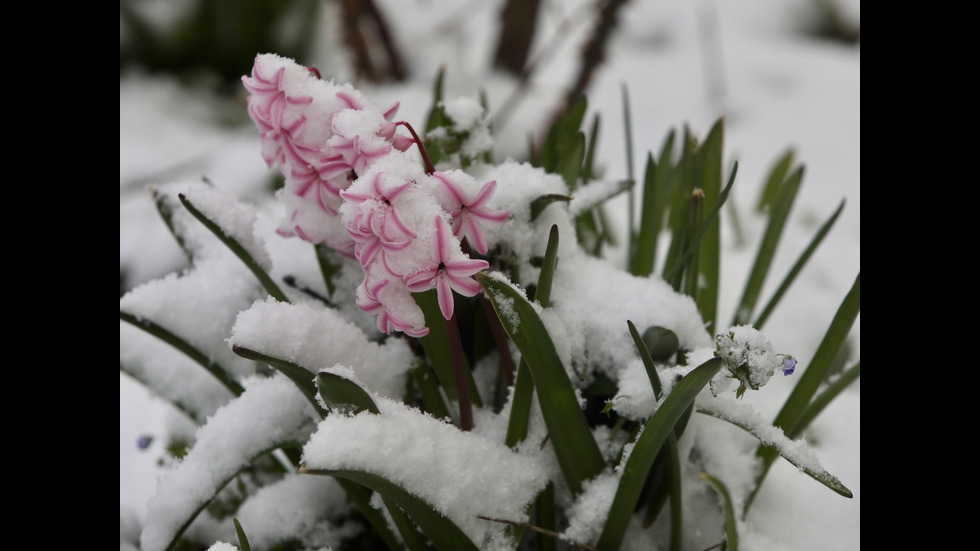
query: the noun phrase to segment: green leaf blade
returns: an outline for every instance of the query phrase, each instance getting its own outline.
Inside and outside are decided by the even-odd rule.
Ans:
[[[583,482],[600,473],[604,467],[604,460],[583,412],[578,403],[575,391],[547,330],[534,308],[523,295],[509,284],[484,273],[477,273],[476,278],[486,291],[503,326],[520,351],[529,368],[550,438],[564,476],[573,493],[580,494]]]
[[[672,390],[655,412],[636,440],[633,450],[622,469],[623,473],[614,498],[607,520],[597,544],[597,548],[607,551],[616,551],[620,545],[639,498],[646,478],[661,448],[673,432],[675,425],[703,388],[720,369],[722,365],[721,358],[712,358],[692,371],[674,386]]]

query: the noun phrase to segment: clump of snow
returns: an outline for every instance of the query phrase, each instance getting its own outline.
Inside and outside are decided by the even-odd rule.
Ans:
[[[716,337],[716,355],[722,359],[725,369],[719,372],[710,382],[711,393],[716,396],[728,388],[733,379],[737,379],[740,384],[736,394],[740,397],[747,387],[756,391],[769,381],[776,369],[783,367],[783,358],[777,355],[767,337],[751,326],[739,325],[730,328]]]
[[[205,187],[187,191],[184,195],[185,199],[208,219],[213,222],[225,233],[243,247],[262,269],[269,271],[272,267],[271,260],[262,239],[256,236],[254,230],[256,219],[257,207],[240,202],[232,196],[224,192]]]
[[[154,393],[177,406],[200,424],[232,397],[231,392],[199,364],[163,341],[128,323],[120,321],[120,368],[143,383]]]
[[[494,143],[483,108],[479,103],[471,98],[461,97],[453,100],[442,101],[442,106],[446,114],[452,121],[453,130],[466,133],[466,137],[460,147],[460,151],[464,156],[472,158],[493,149]]]
[[[344,517],[349,509],[345,492],[333,477],[293,474],[287,474],[283,479],[263,487],[245,501],[235,514],[253,549],[270,549],[276,545],[292,539],[299,538],[313,548],[330,548],[338,545],[364,528],[356,522],[346,521],[339,525],[333,523],[332,519]]]
[[[596,541],[600,535],[605,524],[622,475],[621,471],[606,470],[595,477],[583,483],[583,491],[566,511],[569,517],[569,526],[563,533],[569,539],[581,543],[590,543]]]
[[[246,378],[246,389],[241,396],[221,408],[196,433],[196,443],[176,469],[163,476],[158,483],[157,492],[147,505],[147,519],[139,541],[144,551],[161,551],[167,547],[179,529],[194,511],[206,504],[229,479],[261,453],[267,451],[270,444],[279,445],[292,441],[305,441],[313,427],[311,421],[316,414],[295,385],[284,376],[277,374],[270,378]]]
[[[511,549],[512,545],[503,524],[479,519],[479,516],[516,522],[528,521],[526,507],[547,484],[549,473],[535,460],[473,432],[466,432],[399,402],[377,396],[375,400],[381,413],[377,415],[365,412],[352,416],[331,415],[321,421],[302,452],[307,469],[366,471],[383,477],[422,499],[454,523],[481,549]]]
[[[238,315],[231,332],[230,345],[242,347],[305,367],[311,371],[311,379],[318,370],[341,364],[353,367],[359,379],[374,391],[386,396],[399,397],[403,394],[405,378],[415,358],[404,339],[389,339],[383,344],[371,342],[361,329],[334,310],[305,304],[281,303],[270,297],[257,301]]]

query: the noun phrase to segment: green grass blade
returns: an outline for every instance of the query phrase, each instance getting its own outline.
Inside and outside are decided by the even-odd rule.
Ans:
[[[435,551],[429,544],[428,539],[418,529],[414,523],[402,509],[391,499],[387,497],[381,497],[388,511],[406,546],[409,551]]]
[[[324,282],[328,297],[333,297],[336,287],[333,282],[333,278],[340,270],[342,266],[335,250],[322,243],[318,243],[314,247],[318,263]]]
[[[717,219],[720,209],[724,204],[728,197],[737,173],[738,165],[736,162],[730,175],[728,183],[722,192],[718,201],[705,221],[700,227],[691,245],[685,249],[685,252],[676,259],[671,270],[665,273],[664,279],[668,281],[679,276],[685,268],[685,266],[697,252],[705,235],[707,234],[713,222]]]
[[[509,447],[514,447],[526,437],[533,396],[533,381],[525,359],[521,358],[515,380],[507,431],[505,438],[505,444]],[[553,225],[549,234],[549,238],[536,289],[534,298],[545,307],[549,305],[554,273],[556,268],[559,237],[557,225]]]
[[[410,370],[410,374],[420,394],[424,410],[437,419],[451,419],[448,409],[439,391],[439,386],[438,381],[430,366],[421,362],[418,365]]]
[[[527,362],[541,409],[559,465],[570,488],[575,495],[581,492],[583,482],[599,474],[604,469],[604,460],[583,412],[578,403],[575,391],[547,330],[531,303],[508,282],[481,272],[475,276],[486,291],[504,328],[522,354],[522,359]]]
[[[726,486],[718,479],[705,472],[700,472],[700,478],[709,484],[718,494],[720,498],[722,511],[725,521],[726,545],[725,549],[728,551],[737,551],[738,547],[738,537],[736,527],[736,521],[731,498]]]
[[[550,532],[554,532],[556,528],[555,521],[555,497],[554,482],[549,482],[545,489],[538,496],[535,503],[536,511],[537,527]],[[556,542],[554,537],[544,532],[538,532],[537,537],[537,551],[555,551],[556,547]]]
[[[255,276],[270,295],[282,302],[290,302],[271,278],[246,249],[236,239],[194,206],[182,193],[178,195],[181,202],[195,218],[201,222],[238,257]]]
[[[354,482],[378,493],[385,499],[397,505],[411,518],[432,541],[437,549],[444,551],[481,551],[465,533],[445,516],[433,508],[429,503],[382,477],[369,472],[354,470],[318,470],[305,468],[300,471],[309,474],[326,475]]]
[[[235,354],[245,358],[264,363],[281,372],[295,384],[306,398],[313,404],[315,409],[322,417],[325,413],[322,407],[316,399],[317,390],[312,371],[306,368],[285,360],[273,357],[239,346],[233,346],[232,349]]]
[[[675,425],[703,388],[720,369],[722,365],[721,358],[712,358],[692,371],[674,386],[672,390],[655,412],[637,438],[631,454],[622,468],[622,475],[605,524],[596,546],[604,551],[616,551],[619,547],[639,499],[644,483],[661,448],[673,432]]]
[[[779,195],[776,202],[771,207],[769,221],[738,307],[731,325],[743,325],[748,323],[758,300],[763,285],[770,270],[772,261],[791,209],[801,185],[803,174],[803,166],[789,176],[785,183],[781,186]]]
[[[632,182],[635,181],[634,172],[633,150],[630,106],[628,94],[628,90],[624,82],[621,87],[623,107],[625,141],[626,167],[627,178]],[[635,212],[635,195],[631,186],[628,196],[627,207],[627,241],[626,248],[628,261],[635,253],[634,246]]]
[[[436,128],[443,126],[448,122],[443,109],[440,104],[443,98],[444,81],[445,73],[445,66],[441,65],[437,73],[435,81],[433,85],[433,99],[427,119],[425,130],[425,134]]]
[[[120,310],[120,319],[129,323],[151,334],[173,346],[204,367],[207,371],[213,375],[236,396],[241,395],[244,389],[229,373],[226,369],[214,362],[205,354],[182,338],[152,321],[124,312]]]
[[[773,424],[788,434],[793,433],[815,393],[824,380],[841,346],[844,342],[860,310],[860,274],[858,274],[852,287],[840,306],[813,358],[778,414]],[[772,463],[777,455],[777,450],[760,444],[755,454],[761,459],[761,468],[754,487],[745,503],[744,510],[747,511],[759,489]]]
[[[599,133],[600,121],[600,114],[595,114],[588,138],[586,152],[580,176],[586,181],[595,177],[594,172],[594,158],[596,150]]]
[[[644,341],[635,326],[631,320],[627,320],[628,328],[635,343],[649,379],[653,388],[656,399],[660,401],[662,394],[662,384],[653,360]]]
[[[352,503],[359,513],[365,517],[373,530],[382,540],[389,551],[399,551],[405,548],[391,530],[385,516],[371,505],[372,491],[358,483],[342,478],[335,478],[346,494],[348,501]],[[300,471],[304,471],[301,466]]]
[[[532,201],[530,206],[531,214],[531,221],[534,221],[541,213],[545,208],[553,202],[560,201],[569,202],[574,198],[568,195],[554,194],[547,194],[539,197]]]
[[[682,472],[678,452],[675,432],[672,431],[668,436],[664,447],[667,464],[667,474],[666,478],[671,509],[671,524],[670,551],[681,551],[683,528],[682,485]]]
[[[775,425],[782,428],[788,432],[793,430],[801,417],[801,413],[809,404],[816,391],[826,378],[827,373],[860,311],[860,273],[856,278],[851,289],[839,308],[821,343],[793,391],[774,421]]]
[[[656,254],[656,248],[659,231],[662,225],[662,212],[657,201],[658,195],[657,166],[652,153],[648,153],[647,162],[644,177],[644,184],[641,208],[640,225],[637,237],[636,248],[631,257],[630,270],[633,275],[648,276],[652,273]]]
[[[331,411],[336,410],[353,414],[366,410],[375,414],[380,413],[374,401],[367,392],[356,383],[340,375],[326,371],[321,371],[317,374],[316,383],[318,393]]]
[[[571,141],[576,139],[587,107],[587,102],[585,96],[580,96],[576,103],[552,124],[542,145],[540,157],[540,166],[547,172],[558,173],[557,168],[560,160],[571,145]]]
[[[811,422],[821,413],[824,408],[846,388],[860,376],[860,362],[846,370],[838,377],[826,387],[824,391],[813,399],[813,400],[801,414],[799,419],[793,429],[786,434],[791,438],[796,439],[808,428]]]
[[[671,506],[671,527],[670,550],[679,551],[682,531],[682,513],[681,470],[676,441],[677,435],[675,430],[668,435],[663,453],[667,471],[665,476],[667,496],[669,495]],[[639,352],[658,401],[662,398],[662,385],[653,360],[644,340],[640,335],[632,321],[628,320],[628,327]],[[650,513],[644,521],[645,527],[652,523],[662,504],[662,496],[663,488],[655,488],[648,503],[648,512]],[[683,422],[686,426],[686,421],[679,420],[677,426]]]
[[[829,231],[834,224],[841,213],[845,203],[843,199],[839,206],[829,219],[821,226],[808,246],[795,263],[759,316],[753,325],[756,328],[761,330],[765,322],[790,286]]]
[[[522,359],[519,363],[515,379],[513,394],[511,400],[511,407],[505,439],[505,445],[514,448],[523,441],[527,434],[534,390],[532,377],[526,362]]]
[[[705,212],[712,212],[703,237],[699,238],[698,281],[697,292],[694,296],[707,330],[713,334],[717,328],[717,306],[720,287],[720,224],[716,217],[724,202],[722,195],[722,159],[723,151],[724,119],[722,118],[715,123],[696,154],[696,169],[697,173],[695,184],[703,190]]]
[[[239,542],[240,551],[251,551],[250,544],[249,546],[248,540],[237,518],[233,518],[234,525]]]
[[[698,412],[726,421],[740,428],[759,439],[765,448],[772,451],[774,456],[778,454],[807,475],[826,486],[833,491],[847,498],[853,497],[851,491],[842,484],[839,479],[818,465],[807,464],[803,455],[807,449],[804,443],[792,441],[787,434],[776,434],[768,424],[752,410],[739,410],[738,406],[742,406],[741,401],[726,405],[723,409],[718,403],[708,402],[697,407]]]
[[[567,148],[560,152],[554,171],[558,175],[562,176],[569,190],[576,189],[585,153],[585,144],[586,142],[584,133],[580,131],[576,133],[567,146]]]
[[[771,170],[761,191],[757,202],[756,209],[759,213],[763,213],[776,203],[781,187],[785,181],[793,162],[794,156],[794,151],[790,148],[778,159]]]
[[[157,210],[165,224],[190,263],[193,265],[195,258],[195,254],[193,250],[187,243],[182,233],[178,230],[173,221],[174,209],[175,205],[171,204],[171,199],[167,194],[163,193],[156,187],[150,187],[150,191]]]

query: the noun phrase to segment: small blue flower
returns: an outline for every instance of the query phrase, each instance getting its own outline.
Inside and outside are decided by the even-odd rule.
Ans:
[[[153,440],[153,437],[148,435],[143,435],[139,437],[137,444],[140,450],[146,450],[151,444]]]
[[[795,371],[796,363],[797,363],[796,359],[791,356],[787,355],[784,359],[782,369],[785,376],[791,375]]]

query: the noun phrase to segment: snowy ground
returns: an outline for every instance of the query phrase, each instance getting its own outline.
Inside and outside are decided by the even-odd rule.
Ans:
[[[687,125],[702,138],[717,118],[724,115],[726,160],[740,162],[731,201],[740,209],[746,243],[736,243],[731,232],[724,232],[723,277],[732,284],[722,289],[719,323],[728,323],[765,225],[748,213],[766,173],[778,156],[791,146],[806,170],[790,227],[779,247],[772,274],[784,275],[818,227],[844,199],[847,203],[841,218],[764,330],[778,350],[793,353],[805,366],[860,269],[860,48],[805,36],[799,31],[815,3],[802,0],[754,0],[742,2],[664,0],[631,2],[623,11],[620,34],[610,44],[606,61],[589,92],[589,113],[602,113],[599,157],[609,178],[626,177],[622,116],[622,89],[625,85],[631,102],[635,173],[641,174],[647,150],[658,150],[668,130]],[[142,188],[146,182],[206,175],[218,186],[245,198],[260,191],[268,172],[259,154],[259,140],[252,123],[236,128],[220,127],[208,121],[216,106],[203,96],[186,92],[170,81],[127,75],[120,83],[120,260],[130,285],[156,277],[182,266],[182,257]],[[818,417],[807,436],[827,468],[855,493],[852,500],[841,498],[783,461],[776,461],[747,520],[770,538],[773,547],[801,551],[860,549],[860,380]],[[431,81],[439,65],[446,65],[447,96],[487,94],[491,108],[507,102],[514,82],[487,69],[496,3],[435,1],[399,2],[383,1],[414,77],[401,87],[361,88],[379,106],[401,101],[400,117],[421,125],[430,101]],[[582,37],[589,29],[587,13],[577,10],[580,2],[547,2],[540,35],[547,42],[567,15],[572,22],[559,49],[534,80],[510,118],[497,128],[497,156],[522,154],[528,133],[546,115],[571,79]],[[120,375],[120,503],[140,515],[154,489],[160,441],[141,452],[136,445],[139,436],[161,434],[180,417],[126,376]],[[753,406],[774,417],[793,381],[777,378],[754,398]],[[315,63],[326,77],[347,78],[342,54],[325,41]],[[847,19],[859,24],[859,1],[837,1]],[[860,360],[860,317],[849,337],[853,361]],[[767,299],[778,282],[773,276],[762,291]],[[457,22],[456,30],[447,31],[446,22]]]

